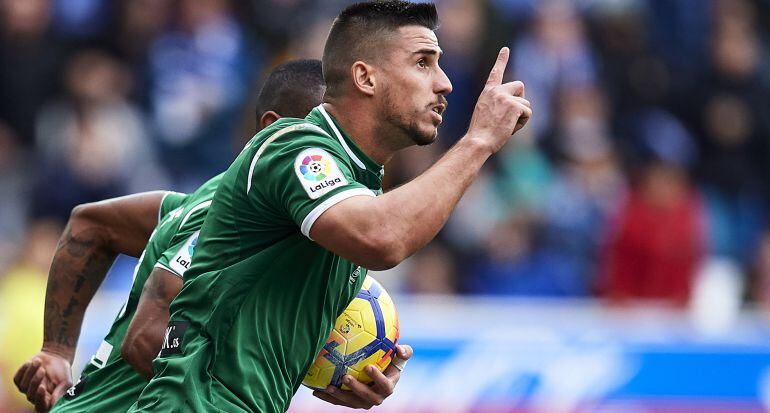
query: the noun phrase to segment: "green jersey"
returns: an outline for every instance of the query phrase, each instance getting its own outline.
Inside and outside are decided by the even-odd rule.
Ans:
[[[308,235],[317,217],[336,203],[353,196],[375,196],[381,192],[382,166],[369,159],[341,129],[320,105],[304,119],[281,119],[255,136],[225,173],[200,234],[195,261],[185,277],[183,289],[172,304],[167,344],[154,363],[155,374],[132,411],[197,412],[225,411],[278,412],[285,411],[313,361],[328,337],[335,321],[360,289],[367,271],[316,244]]]
[[[52,409],[52,413],[79,412],[124,412],[136,401],[147,382],[120,356],[120,348],[129,325],[136,311],[143,287],[154,267],[161,267],[177,275],[182,277],[189,266],[198,233],[220,178],[219,176],[210,180],[195,192],[188,195],[170,192],[165,195],[161,203],[158,223],[137,263],[133,276],[133,282],[128,298],[98,350],[84,369],[78,382],[68,390]]]

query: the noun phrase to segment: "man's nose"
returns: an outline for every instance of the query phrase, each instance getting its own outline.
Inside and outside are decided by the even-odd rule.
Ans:
[[[452,92],[453,89],[452,84],[445,72],[439,67],[438,75],[435,81],[434,88],[434,92],[445,96]]]

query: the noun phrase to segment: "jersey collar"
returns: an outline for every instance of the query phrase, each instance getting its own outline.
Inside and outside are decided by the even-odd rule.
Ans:
[[[310,116],[316,115],[319,119],[322,127],[329,129],[338,140],[348,155],[357,166],[362,169],[367,169],[378,174],[382,172],[383,166],[377,163],[366,155],[349,137],[330,114],[324,109],[323,105],[319,105],[314,110],[310,112]]]

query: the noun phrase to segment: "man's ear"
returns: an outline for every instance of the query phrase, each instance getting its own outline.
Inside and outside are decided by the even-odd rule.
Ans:
[[[370,96],[374,95],[376,84],[376,71],[374,67],[361,61],[356,61],[351,67],[351,72],[355,88],[366,95]]]
[[[282,117],[277,113],[273,111],[266,111],[261,117],[259,121],[259,124],[260,130],[265,128],[267,127]]]

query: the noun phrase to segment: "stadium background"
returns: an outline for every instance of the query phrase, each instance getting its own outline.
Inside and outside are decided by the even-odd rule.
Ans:
[[[770,185],[770,71],[768,67],[770,0],[440,0],[442,65],[455,86],[438,145],[407,151],[388,164],[387,186],[397,185],[423,171],[463,133],[484,79],[500,45],[513,48],[506,78],[523,80],[536,113],[528,127],[491,160],[435,242],[396,269],[375,276],[392,292],[401,316],[402,342],[414,345],[417,352],[395,394],[381,411],[625,411],[770,411],[770,233],[767,204]],[[70,209],[77,204],[139,191],[170,188],[186,192],[224,168],[255,129],[253,103],[264,73],[288,58],[319,57],[331,19],[349,0],[0,0],[0,378],[0,413],[25,411],[9,379],[19,364],[40,347],[46,274],[55,245]],[[121,257],[88,312],[75,369],[87,363],[124,298],[131,280],[133,259]],[[293,403],[293,412],[316,411],[327,407],[302,390]]]

